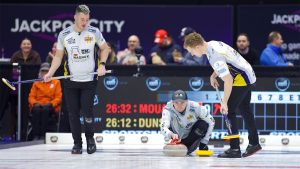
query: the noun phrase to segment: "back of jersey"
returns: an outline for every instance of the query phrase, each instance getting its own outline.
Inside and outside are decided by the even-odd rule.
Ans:
[[[251,66],[237,51],[230,46],[220,41],[212,41],[208,42],[208,44],[207,57],[209,61],[209,62],[213,68],[217,73],[219,77],[222,77],[229,73],[231,74],[234,79],[234,83],[233,86],[245,86],[248,84],[252,84],[256,82],[256,77],[252,67]]]

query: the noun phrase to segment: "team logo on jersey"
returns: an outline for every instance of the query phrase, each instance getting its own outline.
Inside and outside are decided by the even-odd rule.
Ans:
[[[188,122],[189,121],[192,121],[193,117],[192,113],[191,115],[190,113],[187,117]]]
[[[106,88],[106,89],[110,90],[114,90],[118,85],[118,78],[114,76],[107,76],[109,77],[105,77],[103,81],[104,85]]]
[[[90,49],[81,49],[81,54],[86,54],[90,53]]]
[[[75,44],[75,39],[71,37],[72,38],[70,38],[66,40],[68,44]]]
[[[189,84],[190,88],[194,91],[198,91],[202,89],[200,88],[202,88],[204,84],[204,80],[202,78],[198,77],[193,77],[189,79]]]
[[[89,36],[88,36],[84,38],[85,42],[89,43],[88,44],[92,42],[93,41],[93,37]]]
[[[79,53],[80,55],[79,51],[79,47],[78,46],[74,46],[72,47],[71,48],[71,54],[72,58],[71,59],[75,62],[77,62],[79,59]]]
[[[156,77],[150,77],[146,79],[146,84],[149,90],[151,91],[155,91],[159,89],[161,85],[161,81],[160,78]]]
[[[277,78],[275,82],[276,88],[280,91],[285,91],[289,88],[290,84],[290,80],[287,78]]]

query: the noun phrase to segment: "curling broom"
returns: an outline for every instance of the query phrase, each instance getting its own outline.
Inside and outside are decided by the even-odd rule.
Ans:
[[[26,80],[21,81],[11,82],[8,80],[4,78],[2,78],[2,82],[11,89],[13,90],[17,90],[16,89],[15,85],[17,84],[28,83],[32,83],[38,81],[44,81],[43,78],[36,79]],[[66,79],[78,76],[95,75],[99,73],[95,72],[91,72],[93,73],[83,74],[78,74],[63,76],[52,77],[51,79],[53,80],[56,79]],[[106,73],[112,73],[112,70],[107,70]]]
[[[228,135],[223,137],[223,139],[228,140],[236,138],[238,138],[241,136],[238,134],[232,134],[231,125],[231,123],[227,116],[228,115],[223,115],[225,119],[225,123],[227,127],[229,132]],[[217,88],[219,87],[216,87],[217,95],[221,102],[222,102],[222,100],[219,89]]]

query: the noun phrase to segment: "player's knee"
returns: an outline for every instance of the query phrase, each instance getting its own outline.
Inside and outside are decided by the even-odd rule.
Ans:
[[[204,121],[201,120],[197,122],[196,125],[198,125],[194,127],[196,127],[195,130],[195,134],[201,137],[204,137],[206,134],[208,128],[208,124]]]

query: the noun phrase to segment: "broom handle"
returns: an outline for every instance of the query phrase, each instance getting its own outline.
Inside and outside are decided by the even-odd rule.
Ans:
[[[81,76],[94,75],[98,74],[98,72],[91,72],[93,73],[83,74],[78,74],[63,76],[58,76],[50,78],[53,80],[56,79],[56,80],[61,79],[66,79],[78,76]],[[106,73],[112,73],[112,70],[107,70]]]
[[[229,131],[230,136],[232,134],[231,125],[231,124],[227,116],[228,115],[223,115],[225,119],[225,123]],[[222,102],[222,100],[220,92],[218,88],[219,87],[216,87],[217,95],[221,102]]]
[[[66,79],[78,76],[82,76],[93,75],[99,74],[96,72],[91,72],[93,73],[83,74],[78,74],[63,76],[58,76],[50,78],[53,80],[56,79],[56,80],[61,79]],[[12,82],[13,84],[26,83],[30,83],[38,81],[42,81],[45,79],[41,78],[38,78],[40,79],[23,80],[23,81]],[[112,70],[107,70],[106,73],[112,73]]]

